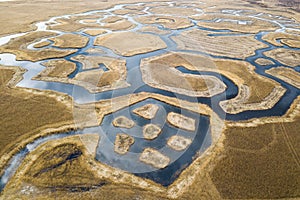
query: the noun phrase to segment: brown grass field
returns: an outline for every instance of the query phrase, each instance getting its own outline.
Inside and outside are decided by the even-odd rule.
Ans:
[[[63,48],[82,48],[86,46],[89,40],[88,38],[80,35],[72,34],[64,34],[64,35],[51,39],[54,43],[53,46]]]
[[[71,110],[67,106],[62,103],[57,101],[55,98],[40,94],[35,94],[19,88],[8,88],[6,85],[12,77],[14,73],[14,70],[0,68],[0,108],[1,112],[0,125],[0,146],[1,148],[0,155],[13,148],[23,139],[26,134],[27,138],[29,133],[33,134],[34,131],[39,129],[44,126],[54,125],[66,121],[72,121],[73,117]]]
[[[47,62],[43,63],[43,65],[47,67],[45,70],[47,74],[47,76],[51,77],[66,78],[67,78],[69,74],[70,74],[76,70],[76,64],[72,62],[66,60],[60,59],[62,60],[54,60]],[[39,75],[37,76],[38,78],[39,76]],[[49,74],[48,72],[49,69]]]
[[[251,199],[276,198],[284,198],[299,197],[300,193],[299,183],[300,179],[300,167],[299,163],[300,147],[300,138],[299,134],[300,122],[299,116],[295,122],[285,123],[274,123],[262,125],[257,127],[245,128],[235,127],[229,128],[225,131],[226,139],[224,145],[224,151],[211,174],[212,179],[223,198],[247,198]]]

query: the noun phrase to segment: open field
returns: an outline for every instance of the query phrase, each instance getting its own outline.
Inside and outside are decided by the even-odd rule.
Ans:
[[[285,65],[293,67],[296,67],[300,65],[299,63],[300,59],[300,51],[287,49],[279,48],[273,50],[265,52],[264,54],[269,57],[274,59]]]
[[[189,50],[200,51],[211,54],[211,55],[222,56],[233,58],[246,58],[250,56],[255,54],[255,50],[258,49],[267,47],[268,46],[254,39],[254,35],[250,34],[250,35],[234,35],[215,36],[211,36],[212,32],[203,30],[194,29],[192,30],[186,31],[181,34],[177,36],[172,37],[177,44],[179,49],[185,50]]]
[[[102,28],[97,24],[82,24],[77,22],[79,21],[75,18],[72,18],[68,19],[60,19],[56,21],[60,24],[51,25],[51,29],[56,30],[69,32],[73,32],[82,30],[87,28],[91,29],[92,28]],[[97,19],[101,16],[96,16],[95,19]]]
[[[148,10],[151,12],[155,14],[173,15],[189,16],[192,15],[200,14],[202,13],[198,11],[194,8],[193,7],[189,8],[184,8],[174,7],[170,8],[169,6],[163,6],[159,7],[154,7]]]
[[[123,15],[129,15],[127,14],[132,15],[141,15],[145,14],[145,12],[141,10],[129,9],[125,8],[125,9],[113,11],[114,14]]]
[[[188,19],[182,17],[170,16],[163,16],[163,17],[159,15],[154,15],[152,16],[140,16],[135,18],[135,20],[141,23],[147,24],[152,25],[150,24],[155,24],[159,23],[165,28],[174,29],[178,29],[190,27],[193,25]]]
[[[257,33],[261,31],[273,31],[279,28],[276,24],[260,20],[253,18],[241,16],[235,16],[223,14],[206,14],[196,18],[199,20],[198,25],[209,28],[216,29],[230,30],[238,32],[249,33]]]
[[[86,34],[93,36],[101,35],[107,33],[107,31],[102,29],[88,29],[84,31]]]
[[[170,31],[164,30],[162,30],[154,26],[148,25],[150,26],[145,26],[138,31],[146,33],[151,33],[162,34],[162,35],[166,34],[170,34]]]
[[[278,67],[279,68],[274,68],[266,71],[267,73],[279,78],[294,86],[299,88],[300,90],[300,74],[297,72],[293,70],[288,68]]]
[[[66,60],[54,60],[47,62],[43,63],[43,65],[47,67],[46,69],[39,74],[36,78],[37,79],[41,79],[44,77],[50,77],[63,78],[67,78],[68,76],[69,75],[76,70],[76,64],[68,61]]]
[[[272,32],[265,35],[264,35],[262,39],[272,44],[273,45],[277,46],[281,46],[286,45],[292,48],[300,48],[299,39],[300,41],[300,35],[286,33],[280,32]]]
[[[139,54],[153,51],[166,48],[167,47],[165,43],[157,36],[156,36],[149,34],[145,34],[130,32],[122,32],[120,33],[114,33],[109,35],[97,37],[96,42],[95,40],[95,45],[108,47],[108,48],[112,49],[115,53],[124,56],[131,56]],[[126,40],[123,39],[126,38]]]
[[[63,48],[82,48],[86,46],[88,42],[88,38],[80,35],[72,34],[66,34],[59,36],[49,40],[52,40],[54,42],[53,46]]]
[[[300,138],[298,133],[300,121],[299,108],[299,97],[293,105],[297,107],[295,111],[296,117],[277,118],[273,118],[273,123],[271,119],[266,123],[267,119],[255,121],[262,121],[257,125],[252,122],[231,123],[224,133],[226,138],[224,142],[224,151],[220,157],[220,160],[215,163],[215,167],[211,173],[211,177],[217,188],[223,198],[278,198],[299,197],[300,193],[299,186],[300,162],[299,157],[300,153],[299,150]],[[289,116],[294,116],[292,112]]]
[[[60,0],[56,0],[52,1],[42,0],[37,4],[33,1],[24,1],[21,3],[15,3],[16,1],[11,1],[1,2],[1,10],[0,12],[1,22],[0,26],[4,28],[0,30],[0,35],[11,33],[23,32],[25,31],[34,30],[33,22],[45,20],[52,16],[63,14],[77,13],[96,9],[103,9],[111,7],[114,4],[121,2],[117,0],[109,1],[96,1],[92,2],[87,0],[81,1],[82,0],[67,1],[61,2]],[[206,10],[212,10],[211,6],[218,5],[217,9],[224,7],[225,8],[240,8],[242,5],[248,9],[252,9],[254,8],[258,11],[265,11],[269,12],[280,13],[283,15],[298,17],[291,12],[281,12],[287,9],[282,7],[280,12],[280,7],[276,7],[276,10],[271,8],[275,6],[272,1],[268,10],[265,9],[256,4],[251,5],[250,3],[248,4],[242,1],[241,2],[233,1],[229,6],[228,1],[222,0],[217,0],[213,2],[205,0],[206,5],[201,4],[196,1],[189,2],[188,4],[199,5],[197,6]],[[141,2],[137,0],[123,0],[122,3],[131,2],[129,3]],[[33,12],[39,10],[39,16]],[[178,2],[178,5],[188,3],[182,2]],[[143,0],[143,2],[151,2],[153,1],[147,0]],[[49,9],[49,7],[55,7],[55,9]],[[157,4],[164,5],[166,4],[161,3]],[[30,12],[22,12],[25,10]],[[158,5],[153,4],[154,7]]]
[[[50,126],[54,127],[61,126],[64,124],[68,124],[72,123],[73,119],[71,104],[72,100],[67,96],[56,96],[63,99],[59,101],[54,97],[49,97],[54,94],[51,92],[43,92],[18,88],[11,88],[6,85],[16,72],[18,68],[0,67],[1,87],[0,92],[1,101],[0,105],[1,115],[0,137],[1,155],[13,150],[17,146],[19,142],[37,133],[41,128]]]

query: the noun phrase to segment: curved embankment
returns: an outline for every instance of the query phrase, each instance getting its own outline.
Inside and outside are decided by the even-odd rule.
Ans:
[[[189,96],[200,96],[204,94],[207,96],[214,96],[224,91],[226,86],[223,84],[219,85],[219,78],[214,81],[204,75],[200,76],[203,80],[199,83],[200,79],[197,79],[197,85],[193,85],[193,82],[188,79],[189,77],[184,77],[185,81],[187,78],[187,88],[190,88],[190,92],[186,89],[184,90],[180,88],[186,83],[179,78],[185,75],[174,69],[174,67],[183,66],[190,70],[202,72],[215,72],[225,76],[234,82],[239,88],[239,94],[234,98],[221,101],[220,105],[225,112],[231,114],[237,114],[245,111],[264,110],[271,109],[283,96],[286,90],[278,83],[270,79],[254,73],[255,67],[246,62],[240,61],[220,59],[211,58],[194,54],[182,53],[168,53],[163,55],[147,59],[143,59],[141,65],[142,76],[144,81],[153,87],[171,91]],[[174,76],[171,75],[171,70],[168,71],[169,77],[161,76],[161,72],[164,68],[168,69],[169,68],[174,70]],[[198,89],[204,91],[202,92],[194,91]],[[175,80],[171,82],[167,80]]]

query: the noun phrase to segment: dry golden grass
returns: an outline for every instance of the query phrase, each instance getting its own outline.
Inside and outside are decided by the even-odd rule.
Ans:
[[[124,18],[117,16],[111,16],[106,18],[100,21],[103,23],[114,23],[118,21],[125,19]]]
[[[84,31],[86,34],[93,36],[95,36],[107,33],[107,31],[102,29],[88,29]]]
[[[88,38],[81,35],[73,34],[66,34],[50,39],[54,42],[53,46],[63,48],[82,48],[86,46],[89,40]]]
[[[24,32],[37,29],[33,24],[33,23],[38,21],[47,20],[52,16],[81,12],[92,10],[96,8],[101,9],[110,7],[114,3],[113,1],[107,2],[100,1],[94,2],[87,0],[63,1],[57,0],[51,1],[43,0],[38,3],[35,1],[23,1],[17,4],[15,1],[7,2],[1,2],[0,11],[1,22],[0,23],[1,27],[4,27],[0,31],[0,35],[8,34],[11,33]],[[54,9],[48,9],[52,7]],[[25,9],[28,12],[24,12]],[[36,14],[37,11],[40,14]]]
[[[120,10],[116,10],[112,12],[115,14],[120,15],[128,15],[126,14],[133,15],[140,15],[147,14],[143,11],[139,10],[128,9],[124,8]]]
[[[221,75],[223,70],[227,76],[234,82],[237,81],[233,77],[235,76],[240,78],[243,82],[243,84],[247,85],[250,89],[251,92],[249,97],[247,101],[247,103],[254,103],[262,101],[265,98],[271,93],[274,88],[274,87],[280,85],[276,82],[271,80],[272,79],[265,78],[259,75],[254,72],[254,68],[250,67],[250,69],[245,63],[243,64],[238,62],[219,60],[221,61],[216,61],[216,65],[217,65],[220,71]],[[229,75],[232,74],[232,77]]]
[[[136,27],[136,25],[131,22],[127,20],[122,20],[112,23],[105,24],[105,25],[100,28],[103,28],[108,29],[112,31],[115,31],[128,30],[132,29]]]
[[[1,69],[0,72],[1,73],[0,80],[0,85],[1,91],[6,89],[6,86],[7,84],[13,76],[14,75],[14,71],[7,69]]]
[[[97,56],[84,56],[80,55],[82,56],[73,57],[72,59],[82,63],[83,67],[83,69],[94,69],[96,70],[81,72],[76,75],[75,80],[83,81],[89,83],[96,85],[98,87],[105,87],[103,86],[113,87],[119,82],[125,82],[126,80],[127,73],[125,60],[117,59],[109,57]],[[103,69],[96,69],[99,68],[99,64],[103,64],[110,70],[106,71],[103,71]]]
[[[300,48],[300,43],[299,39],[282,39],[281,42],[282,43],[292,48]]]
[[[44,42],[40,42],[34,45],[34,48],[41,48],[47,46],[51,44],[49,41],[42,41]]]
[[[71,110],[65,105],[54,98],[48,97],[46,95],[38,94],[31,93],[19,88],[14,89],[6,87],[6,83],[12,78],[14,71],[1,68],[0,71],[0,79],[1,83],[0,92],[0,108],[1,112],[0,125],[0,145],[1,149],[0,153],[1,155],[5,152],[17,145],[18,143],[26,134],[44,126],[45,126],[66,121],[71,121],[73,117]]]
[[[280,67],[276,68],[273,68],[266,71],[267,73],[272,75],[278,78],[283,80],[288,83],[294,86],[299,88],[300,90],[300,74],[292,69],[288,68]]]
[[[178,76],[178,73],[175,73],[175,71],[170,69],[169,67],[156,65],[156,67],[155,63],[151,65],[152,71],[150,72],[151,76],[151,77],[155,77],[155,79],[157,82],[166,86],[173,87],[181,88],[186,90],[197,91],[204,91],[208,89],[207,85],[209,81],[199,77],[187,77],[182,74],[182,76]],[[214,85],[213,84],[212,81],[210,84]],[[165,75],[168,74],[168,76]]]
[[[8,34],[14,32],[23,32],[36,29],[32,24],[37,21],[47,20],[49,17],[58,15],[76,13],[92,10],[99,9],[104,9],[110,7],[114,4],[122,2],[122,3],[126,3],[141,2],[138,0],[129,0],[121,1],[119,0],[103,1],[75,0],[69,1],[54,0],[50,1],[46,0],[42,0],[37,3],[34,1],[22,1],[22,3],[15,3],[15,1],[1,2],[0,12],[0,16],[1,20],[0,24],[2,28],[0,31],[0,35]],[[216,5],[219,7],[230,8],[234,7],[238,9],[242,7],[246,7],[248,9],[255,6],[258,11],[262,11],[261,7],[245,4],[245,1],[227,1],[217,0],[213,2],[208,0],[204,0],[205,4],[199,4],[199,1],[191,1],[188,3],[194,3],[200,5],[197,7],[212,9],[208,7]],[[300,18],[293,13],[287,13],[276,11],[278,15],[282,13],[299,19]],[[149,6],[156,7],[162,5],[167,5],[164,3],[157,3],[155,4],[148,4]],[[143,2],[152,2],[152,0],[143,0]],[[276,9],[278,10],[281,8],[277,6]],[[275,12],[274,9],[268,12]],[[36,11],[40,12],[37,16]],[[29,11],[24,13],[24,10]],[[50,8],[56,8],[54,9],[48,9]],[[281,10],[286,10],[285,8]]]
[[[100,28],[105,29],[109,29],[113,31],[120,30],[127,30],[135,27],[135,24],[127,20],[119,20],[112,23],[107,23],[102,26],[98,24],[92,24],[94,23],[87,24],[83,24],[79,22],[77,18],[73,17],[75,18],[65,19],[61,19],[55,20],[60,23],[58,24],[49,26],[53,30],[58,30],[68,32],[74,32],[86,29],[95,29]],[[88,17],[87,15],[87,19],[92,20]]]
[[[268,46],[256,40],[253,35],[219,36],[210,36],[213,32],[195,29],[192,30],[185,31],[181,34],[177,36],[172,37],[177,44],[179,49],[198,51],[203,52],[214,55],[220,56],[224,56],[232,58],[246,58],[252,55],[255,55],[255,50],[258,49],[267,47]]]
[[[24,199],[30,199],[33,195],[39,199],[77,199],[80,197],[86,199],[133,199],[137,198],[150,199],[166,199],[159,195],[154,195],[147,191],[124,184],[113,184],[110,180],[98,175],[98,171],[93,167],[93,162],[87,152],[86,148],[78,137],[76,136],[67,138],[63,141],[50,141],[42,145],[36,150],[30,154],[31,158],[25,158],[21,168],[19,170],[20,176],[14,176],[14,182],[9,183],[2,194],[2,198],[9,199],[21,198]],[[29,187],[34,188],[30,193],[25,190]]]
[[[121,75],[117,72],[109,72],[105,73],[101,76],[97,85],[99,87],[110,86],[112,85],[121,79]]]
[[[201,26],[214,29],[224,29],[229,30],[246,33],[257,33],[261,31],[270,31],[275,30],[280,27],[278,26],[273,23],[257,19],[244,16],[238,16],[223,14],[204,14],[197,18],[199,20],[216,20],[220,19],[223,21],[217,22],[210,22],[202,21],[198,22],[198,25]],[[238,21],[247,23],[246,25],[242,23],[239,23]]]
[[[82,24],[78,22],[76,18],[72,18],[68,19],[61,19],[55,20],[60,23],[56,25],[52,25],[51,24],[50,29],[55,30],[63,31],[68,32],[74,32],[82,30],[88,28],[100,28],[101,26],[97,24]]]
[[[118,82],[119,81],[123,83],[124,83],[123,87],[126,87],[126,85],[119,72],[115,71],[111,71],[105,72],[104,73],[102,69],[94,69],[96,70],[82,72],[78,73],[75,77],[74,80],[86,83],[89,83],[96,87],[100,87],[98,88],[104,87],[108,87],[112,89],[115,87]]]
[[[192,8],[187,8],[173,7],[164,6],[160,7],[154,7],[149,9],[149,13],[150,12],[154,14],[174,15],[184,16],[188,16],[193,15],[200,14],[196,9],[191,7]]]
[[[42,73],[43,74],[38,75],[37,78],[40,77],[46,76],[50,77],[67,78],[69,74],[70,74],[76,70],[76,64],[72,62],[65,60],[53,60],[49,61],[42,64],[47,67]]]
[[[86,166],[85,161],[83,157],[83,153],[79,147],[71,143],[67,143],[62,145],[57,146],[49,150],[44,151],[39,157],[36,162],[34,162],[26,173],[25,176],[28,182],[31,182],[32,177],[36,186],[48,188],[62,189],[66,189],[71,188],[80,190],[80,188],[89,188],[95,185],[99,185],[106,184],[106,181],[96,178],[95,174]]]
[[[149,34],[144,34],[132,32],[122,32],[118,33],[114,33],[103,36],[98,36],[95,42],[95,45],[103,46],[107,47],[111,49],[116,53],[125,56],[131,56],[144,53],[166,48],[167,46],[164,42],[160,37]]]
[[[175,16],[167,16],[155,15],[152,15],[148,16],[141,16],[135,17],[135,20],[140,23],[152,25],[150,24],[157,24],[161,25],[165,28],[172,29],[178,29],[187,28],[193,26],[192,22],[189,19],[181,17]]]
[[[263,66],[272,65],[276,64],[272,61],[268,59],[261,58],[257,58],[259,59],[255,60],[255,64],[256,63]]]
[[[248,198],[253,199],[272,198],[284,198],[299,197],[300,193],[299,182],[300,173],[299,158],[300,140],[299,131],[300,125],[300,117],[295,122],[285,123],[276,123],[266,124],[248,128],[242,127],[233,127],[229,128],[225,131],[226,139],[224,143],[224,152],[221,154],[220,161],[216,162],[215,167],[211,174],[212,179],[223,198]]]
[[[161,34],[162,35],[170,34],[171,32],[166,30],[162,30],[154,26],[148,25],[150,26],[145,26],[143,27],[139,30],[140,32],[149,33]]]
[[[272,58],[285,65],[292,67],[296,67],[300,65],[300,51],[287,49],[281,48],[276,48],[278,49],[269,50],[271,51],[264,52],[264,56],[265,55]]]
[[[69,61],[63,60],[53,60],[43,63],[47,68],[35,77],[32,79],[39,80],[57,82],[68,83],[81,86],[86,88],[92,93],[105,91],[128,86],[128,84],[126,81],[126,64],[125,60],[117,59],[109,57],[97,56],[84,56],[80,56],[74,57],[71,59],[81,62],[83,65],[83,69],[95,69],[93,70],[80,72],[72,79],[68,78],[68,75],[72,73],[76,68],[75,63]],[[103,64],[110,70],[106,71],[99,69],[99,64]]]
[[[300,37],[299,35],[286,33],[280,32],[272,32],[265,35],[264,35],[262,39],[276,46],[283,46],[283,44],[284,44],[292,48],[300,48],[300,44],[299,43]],[[277,40],[280,40],[278,43]]]

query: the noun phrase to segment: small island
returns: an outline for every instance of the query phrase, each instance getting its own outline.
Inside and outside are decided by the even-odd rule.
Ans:
[[[192,142],[192,140],[188,138],[182,137],[184,136],[180,136],[174,135],[176,136],[173,136],[169,139],[167,143],[169,147],[177,151],[181,151],[186,149]]]
[[[114,151],[119,154],[123,155],[127,153],[132,145],[133,145],[135,141],[133,137],[126,134],[117,134],[114,145]]]
[[[178,128],[183,129],[189,131],[194,131],[196,130],[195,119],[190,118],[183,115],[176,113],[173,112],[169,113],[167,117],[167,121],[172,125]]]
[[[159,107],[157,105],[153,104],[149,104],[145,105],[141,107],[134,109],[133,112],[134,113],[146,119],[153,119],[157,113],[157,112],[159,109]]]
[[[255,64],[256,63],[263,66],[273,65],[276,64],[272,61],[268,59],[262,58],[257,58],[259,59],[255,60]]]
[[[148,140],[152,140],[157,138],[161,132],[161,128],[158,126],[154,124],[148,124],[144,126],[143,129],[143,134],[144,138]]]
[[[120,116],[120,117],[115,118],[112,123],[115,127],[125,128],[129,129],[133,127],[135,125],[134,121],[131,120],[124,116]]]
[[[142,153],[140,156],[140,161],[141,161],[147,164],[151,165],[156,168],[162,169],[166,167],[170,162],[170,158],[164,155],[158,151],[154,149],[150,148],[146,148]]]

